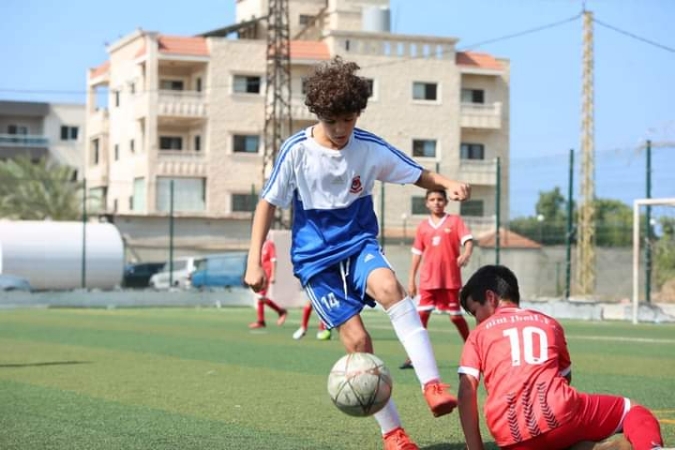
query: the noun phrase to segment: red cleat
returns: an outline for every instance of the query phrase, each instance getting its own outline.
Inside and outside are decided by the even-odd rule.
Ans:
[[[449,385],[441,383],[439,380],[434,380],[424,385],[424,395],[434,417],[439,417],[451,413],[457,405],[457,400],[453,395],[448,392]]]
[[[288,313],[287,310],[284,309],[279,315],[279,317],[276,322],[278,326],[282,326],[285,322],[287,318]]]
[[[398,427],[393,430],[387,433],[383,436],[384,444],[384,450],[419,450],[419,447],[412,441],[405,431],[400,427]]]
[[[249,323],[249,328],[252,329],[266,328],[266,325],[264,321],[257,321],[250,324]]]

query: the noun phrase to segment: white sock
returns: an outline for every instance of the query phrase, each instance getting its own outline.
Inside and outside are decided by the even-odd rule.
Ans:
[[[383,435],[401,426],[401,424],[398,412],[393,400],[390,399],[383,409],[378,412],[374,414],[374,416],[378,423],[382,431],[382,435]]]
[[[392,306],[386,311],[389,316],[398,338],[403,345],[413,365],[414,371],[423,387],[427,382],[440,379],[439,371],[436,362],[428,333],[422,324],[415,306],[410,297],[406,297]]]

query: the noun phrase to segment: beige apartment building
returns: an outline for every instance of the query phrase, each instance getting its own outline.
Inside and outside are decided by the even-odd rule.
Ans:
[[[160,218],[168,215],[171,180],[174,187],[174,212],[177,220],[239,222],[247,224],[256,203],[252,194],[262,187],[266,67],[266,0],[237,0],[236,9],[237,25],[196,36],[173,36],[138,30],[108,46],[109,60],[88,72],[86,175],[91,207],[125,218]],[[501,214],[505,221],[509,210],[509,61],[488,54],[456,51],[456,38],[394,34],[388,31],[388,0],[290,0],[292,115],[295,130],[310,126],[316,120],[303,105],[303,80],[316,64],[338,55],[361,65],[360,75],[372,81],[372,96],[358,126],[378,134],[428,168],[472,184],[472,200],[448,207],[450,212],[461,213],[476,235],[494,228],[497,185],[495,158],[501,158]],[[413,186],[386,185],[384,189],[376,186],[375,205],[383,205],[386,234],[392,236],[411,235],[415,226],[426,216],[423,191]]]

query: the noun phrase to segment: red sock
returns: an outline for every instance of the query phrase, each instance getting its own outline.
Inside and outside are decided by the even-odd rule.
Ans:
[[[658,420],[654,416],[649,410],[639,404],[631,408],[624,418],[623,427],[623,432],[625,437],[631,444],[634,450],[650,450],[657,446],[663,446],[663,441]]]
[[[451,315],[450,318],[453,323],[459,332],[465,343],[468,338],[469,334],[469,328],[467,323],[463,316],[459,315]]]
[[[326,330],[326,326],[325,325],[321,320],[318,327],[319,331],[323,331]]]
[[[427,328],[429,319],[430,319],[431,311],[419,311],[418,314],[419,312],[420,319],[424,328]]]
[[[312,308],[311,304],[306,304],[303,309],[301,323],[301,327],[305,328],[306,330],[308,327],[309,321],[312,310]]]
[[[266,299],[263,299],[264,303],[271,308],[276,312],[281,315],[285,310],[276,304],[275,302],[268,298],[264,298]]]
[[[265,322],[264,311],[264,306],[265,304],[263,299],[259,299],[257,303],[257,320],[260,324]]]

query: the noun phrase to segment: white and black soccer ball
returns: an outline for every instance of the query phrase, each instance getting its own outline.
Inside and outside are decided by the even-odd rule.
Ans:
[[[351,416],[363,417],[372,415],[381,410],[389,400],[392,390],[392,379],[389,371],[382,360],[372,354],[366,353],[350,353],[340,358],[333,366],[328,378],[328,392],[334,404],[343,412]]]

